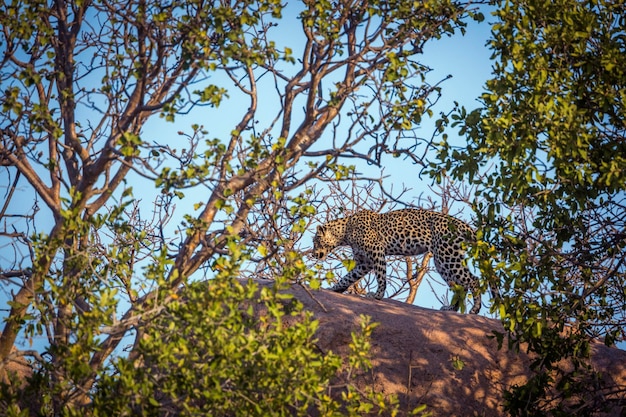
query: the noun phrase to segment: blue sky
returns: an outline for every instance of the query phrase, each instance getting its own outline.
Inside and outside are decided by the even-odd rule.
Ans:
[[[442,95],[435,108],[433,118],[424,117],[422,124],[418,131],[419,136],[430,137],[435,128],[435,124],[440,112],[447,112],[453,108],[455,101],[469,109],[480,106],[477,100],[483,91],[485,83],[491,74],[490,51],[486,45],[490,35],[490,26],[489,21],[494,19],[485,12],[486,21],[479,23],[470,20],[465,36],[458,32],[453,36],[434,40],[426,45],[419,62],[433,69],[427,76],[427,82],[435,84],[449,75],[452,77],[442,83]],[[386,177],[384,186],[398,190],[404,187],[412,189],[403,197],[406,202],[418,205],[424,204],[423,198],[432,197],[436,202],[439,198],[432,193],[429,187],[433,183],[427,175],[418,176],[421,168],[408,161],[398,160],[388,157],[386,165],[381,168]],[[284,18],[273,33],[273,38],[279,46],[287,46],[293,49],[295,58],[299,56],[299,45],[303,45],[304,39],[300,23],[289,8],[284,14]],[[220,114],[232,114],[234,119],[211,120],[210,126],[191,114],[190,119],[195,123],[203,123],[212,135],[226,135],[233,129],[234,123],[241,113],[241,106],[248,105],[232,98],[220,105]],[[437,309],[442,306],[425,280],[419,290],[415,303],[420,306]],[[277,102],[270,95],[274,92],[270,89],[266,100],[259,103],[259,119],[265,118],[270,121],[275,115],[273,108]],[[371,177],[377,177],[380,172],[379,168],[369,166],[363,162],[349,161],[357,164],[357,170]],[[436,279],[430,281],[436,294],[443,297],[446,293],[448,287],[438,282],[439,275],[435,272],[431,275]],[[200,200],[190,196],[180,202],[181,208],[185,206],[190,210],[192,205]],[[309,249],[310,242],[314,229],[303,240],[303,250]],[[147,134],[162,135],[167,126],[161,126],[153,132],[146,130]],[[461,145],[464,138],[455,138],[454,130],[448,132],[452,139]],[[471,219],[469,211],[466,207],[463,215],[467,221]],[[463,210],[463,205],[455,205],[452,212]],[[184,119],[177,119],[177,126],[185,125]],[[482,301],[487,302],[489,296],[485,296]],[[486,314],[487,308],[483,308],[482,313]]]
[[[490,35],[489,17],[486,13],[486,21],[481,23],[470,22],[465,37],[460,34],[434,41],[426,45],[421,62],[433,69],[428,75],[429,83],[435,83],[449,75],[453,76],[442,84],[442,96],[437,105],[433,119],[424,118],[420,131],[424,137],[429,137],[434,130],[434,123],[440,111],[450,111],[455,101],[469,109],[479,106],[477,99],[483,91],[483,87],[491,72],[490,52],[485,45]],[[203,124],[210,132],[209,137],[226,137],[234,127],[233,121],[240,117],[242,108],[248,104],[233,99],[225,101],[219,109],[219,115],[233,114],[232,118],[222,116],[203,119],[202,113],[193,113],[186,117],[178,117],[175,124],[158,120],[148,123],[142,135],[143,139],[149,141],[153,138],[162,142],[164,137],[169,137],[175,148],[179,130],[188,130],[192,123]],[[407,162],[396,161],[384,167],[384,174],[388,175],[386,185],[398,189],[404,186],[412,189],[405,199],[418,205],[418,198],[430,195],[434,197],[428,187],[432,183],[425,175],[421,180],[417,175],[420,168]],[[292,48],[297,57],[298,44],[302,39],[300,24],[289,11],[284,14],[284,20],[274,33],[276,41]],[[138,178],[132,184],[136,198],[141,199],[145,211],[149,212],[154,200],[154,195],[157,191],[152,184],[145,184]],[[202,193],[193,192],[177,203],[178,219],[172,220],[171,231],[177,228],[181,214],[192,212],[194,204],[204,199]],[[441,305],[434,295],[427,283],[423,282],[418,294],[415,304],[425,307],[438,309]],[[22,207],[31,207],[33,202],[33,193],[24,186],[26,181],[22,178],[20,195],[9,208],[9,212],[21,212]],[[52,219],[43,216],[37,221],[41,232],[49,232],[48,222]],[[276,114],[270,111],[274,101],[270,104],[260,102],[258,108],[268,110],[268,119]],[[0,305],[6,306],[7,288],[3,287],[0,291]],[[445,293],[446,287],[435,285],[435,290],[440,297]],[[0,181],[7,185],[9,180],[4,170],[0,176]],[[371,169],[364,164],[356,169],[364,172]],[[7,312],[2,310],[0,317],[6,317]],[[41,207],[45,213],[44,202],[39,202]],[[0,266],[4,263],[0,254]],[[0,251],[4,250],[0,245]]]

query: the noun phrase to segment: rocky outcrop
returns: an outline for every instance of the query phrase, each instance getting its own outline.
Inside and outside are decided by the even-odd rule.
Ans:
[[[318,344],[323,351],[347,354],[352,332],[359,329],[359,316],[364,313],[380,324],[373,332],[371,343],[372,372],[359,376],[355,382],[359,387],[373,386],[377,391],[398,396],[403,410],[408,410],[425,403],[434,416],[501,416],[505,414],[502,406],[504,391],[510,386],[523,384],[528,379],[530,358],[523,352],[517,353],[497,348],[497,340],[489,337],[493,330],[503,331],[500,321],[480,316],[426,309],[392,300],[372,300],[353,295],[339,294],[324,290],[312,291],[295,284],[290,290],[319,321]],[[607,347],[600,343],[593,343],[592,365],[602,372],[608,384],[622,388],[620,405],[607,414],[615,416],[625,415],[626,387],[626,351]],[[272,283],[261,281],[262,286]]]

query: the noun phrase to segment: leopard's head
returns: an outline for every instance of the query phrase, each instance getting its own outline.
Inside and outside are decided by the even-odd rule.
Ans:
[[[313,256],[323,261],[331,250],[338,246],[339,242],[339,238],[335,235],[330,227],[325,225],[323,226],[318,226],[316,234],[313,240]]]

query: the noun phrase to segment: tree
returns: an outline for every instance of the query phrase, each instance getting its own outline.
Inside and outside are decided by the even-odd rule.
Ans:
[[[318,283],[295,247],[317,208],[313,183],[357,174],[345,161],[358,160],[379,166],[388,154],[422,163],[421,151],[431,143],[411,133],[438,97],[439,86],[423,82],[428,68],[418,61],[425,43],[464,28],[466,18],[474,14],[467,3],[434,0],[412,4],[400,1],[304,1],[300,10],[285,10],[278,0],[218,2],[190,0],[153,3],[144,1],[13,1],[0,5],[2,105],[0,120],[0,158],[7,197],[0,211],[3,254],[0,275],[9,306],[0,338],[0,363],[7,363],[16,340],[45,336],[45,356],[30,350],[36,372],[30,388],[44,392],[39,412],[49,414],[96,412],[94,398],[103,404],[107,386],[146,380],[123,361],[163,361],[186,360],[182,352],[162,358],[155,349],[175,349],[176,338],[163,337],[163,343],[148,343],[173,327],[164,323],[196,322],[203,310],[179,308],[179,299],[201,300],[195,281],[209,279],[224,280],[222,305],[235,308],[241,288],[232,278],[263,273],[277,278],[277,284],[298,279]],[[260,302],[283,312],[274,316],[275,326],[289,310],[276,292]],[[305,321],[298,342],[305,353],[315,326]],[[299,380],[318,396],[328,374],[325,370],[317,383]],[[303,43],[291,46],[276,30],[290,24],[286,29]],[[301,392],[285,401],[303,401]],[[245,310],[236,319],[245,324]],[[250,337],[262,336],[250,329]]]
[[[548,2],[507,0],[498,2],[490,45],[494,59],[494,76],[487,84],[481,107],[470,112],[461,109],[452,116],[452,122],[468,140],[467,146],[455,146],[447,141],[438,156],[444,166],[433,170],[435,176],[447,171],[459,180],[468,180],[477,186],[475,209],[478,217],[480,242],[475,249],[483,274],[500,287],[501,297],[496,306],[507,330],[510,346],[517,348],[523,342],[538,356],[533,365],[537,375],[527,384],[511,391],[508,408],[516,415],[572,414],[585,415],[612,404],[607,392],[624,392],[624,387],[604,387],[595,383],[587,362],[592,339],[599,339],[610,345],[626,339],[626,194],[626,124],[626,44],[623,2],[562,0]],[[576,367],[572,372],[562,368],[559,360],[572,359]]]

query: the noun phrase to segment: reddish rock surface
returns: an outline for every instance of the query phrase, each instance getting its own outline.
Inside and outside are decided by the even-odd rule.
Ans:
[[[355,384],[362,388],[373,385],[379,392],[397,395],[404,411],[425,403],[434,416],[501,416],[505,414],[502,407],[504,390],[512,385],[525,383],[528,373],[529,357],[524,353],[514,354],[505,348],[498,350],[496,340],[487,337],[494,330],[502,330],[501,322],[486,317],[427,309],[391,300],[377,300],[362,298],[356,295],[338,294],[326,290],[312,291],[295,284],[290,290],[319,321],[318,344],[322,350],[343,354],[348,352],[352,332],[359,329],[359,316],[364,313],[380,324],[373,332],[371,343],[372,372],[357,379]],[[626,352],[597,343],[593,347],[593,367],[604,372],[610,383],[622,388],[621,399],[626,401]],[[620,407],[605,415],[620,416],[626,415],[626,408]],[[261,281],[262,286],[272,284]]]

